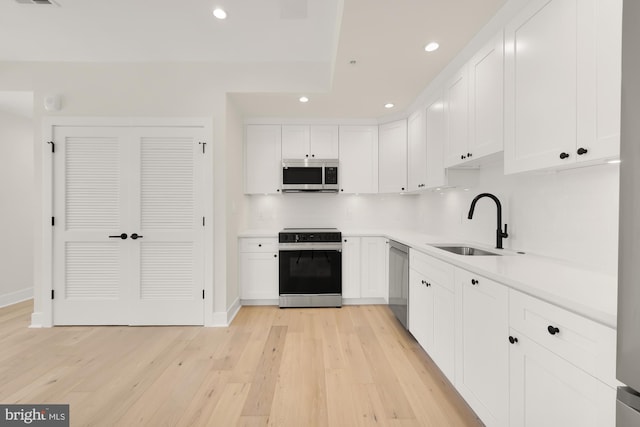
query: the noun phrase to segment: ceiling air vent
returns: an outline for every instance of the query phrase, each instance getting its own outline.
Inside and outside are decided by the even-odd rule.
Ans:
[[[15,0],[17,3],[22,4],[43,5],[55,6],[59,6],[59,4],[52,0]]]

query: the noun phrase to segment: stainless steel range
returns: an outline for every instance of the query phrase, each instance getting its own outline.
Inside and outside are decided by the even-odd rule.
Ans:
[[[341,256],[342,246],[341,232],[336,229],[330,228],[302,229],[286,228],[279,233],[279,307],[342,307],[342,261]]]

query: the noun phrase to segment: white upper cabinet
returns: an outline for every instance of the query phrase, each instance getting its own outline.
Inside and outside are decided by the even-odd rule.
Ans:
[[[424,110],[420,109],[409,116],[407,123],[408,131],[408,191],[414,191],[426,189],[427,179],[427,144],[425,132],[426,132],[426,114]]]
[[[503,95],[504,73],[504,48],[503,31],[483,47],[471,60],[469,64],[469,134],[467,160],[475,160],[503,150]]]
[[[281,185],[281,125],[247,125],[245,137],[245,163],[244,167],[245,179],[245,193],[250,194],[266,194],[279,193]]]
[[[295,159],[314,158],[319,159],[338,158],[338,126],[334,125],[282,125],[282,159]]]
[[[445,155],[445,166],[449,167],[454,166],[466,160],[469,154],[468,147],[468,111],[469,107],[468,84],[468,68],[465,66],[452,76],[445,85],[444,94],[446,117],[446,123],[447,141]]]
[[[621,36],[621,0],[534,0],[505,28],[505,173],[513,173],[538,169],[570,167],[578,162],[590,162],[618,156],[619,150],[619,135]]]
[[[339,158],[340,162],[339,171],[340,192],[344,193],[377,193],[378,189],[378,126],[340,126],[339,135]]]
[[[407,191],[407,120],[400,120],[379,126],[379,193],[397,193]]]
[[[310,136],[311,156],[320,159],[337,159],[339,155],[339,133],[337,125],[312,125],[310,128]]]
[[[427,162],[426,167],[426,188],[433,188],[447,185],[447,176],[444,164],[444,153],[446,141],[446,122],[443,99],[441,94],[428,104],[426,111],[426,146],[427,154],[426,158]]]

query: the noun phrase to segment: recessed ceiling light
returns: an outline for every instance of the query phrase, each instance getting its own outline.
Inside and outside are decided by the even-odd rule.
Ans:
[[[221,20],[226,19],[227,17],[227,12],[220,8],[216,8],[215,10],[214,8],[213,14],[215,17]]]
[[[436,42],[430,42],[425,46],[424,50],[428,52],[432,52],[438,49],[439,48],[439,44]]]
[[[396,106],[392,103],[387,103],[383,106],[388,109],[395,107],[393,106]]]
[[[301,96],[299,99],[300,102],[303,103],[307,103],[309,100],[309,98],[305,96]]]

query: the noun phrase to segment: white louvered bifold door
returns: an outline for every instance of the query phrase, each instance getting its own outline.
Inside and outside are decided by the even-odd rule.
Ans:
[[[53,303],[54,325],[80,324],[87,325],[128,324],[129,300],[127,284],[131,269],[127,252],[128,240],[108,237],[126,232],[130,226],[128,215],[128,178],[127,174],[128,150],[127,139],[118,128],[78,127],[57,128],[54,137],[56,142],[54,160],[54,199],[53,204],[55,219],[53,246],[53,283],[55,294]]]
[[[132,232],[144,237],[132,241],[134,278],[132,304],[132,324],[197,324],[202,325],[204,321],[203,293],[204,261],[203,242],[202,169],[203,163],[202,146],[198,142],[204,140],[201,131],[179,128],[137,128],[134,133],[136,152],[131,155],[136,166],[133,170],[131,201]]]
[[[54,180],[54,212],[56,220],[53,233],[54,325],[157,325],[203,325],[204,319],[203,284],[204,280],[203,175],[202,130],[188,127],[60,127],[55,129]],[[119,238],[124,232],[126,239]]]

